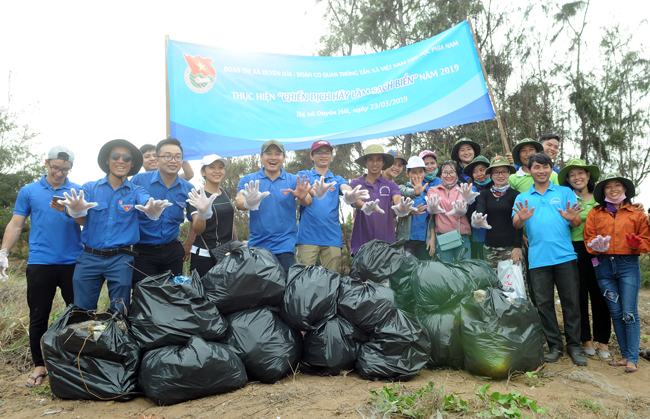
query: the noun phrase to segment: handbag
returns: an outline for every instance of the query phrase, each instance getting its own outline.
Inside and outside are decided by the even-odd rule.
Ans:
[[[442,234],[437,235],[437,239],[441,251],[453,250],[463,245],[463,240],[460,231],[460,215],[458,218],[458,230]]]

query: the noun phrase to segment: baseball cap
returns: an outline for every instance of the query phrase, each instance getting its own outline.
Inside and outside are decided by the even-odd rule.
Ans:
[[[263,144],[261,148],[261,152],[264,153],[270,146],[274,146],[278,147],[284,154],[285,150],[284,147],[282,143],[276,140],[268,140]]]
[[[206,156],[201,159],[201,168],[202,168],[211,164],[216,161],[220,161],[224,164],[224,169],[228,167],[229,163],[228,159],[223,158],[216,154],[211,154]]]
[[[52,148],[48,153],[48,160],[58,159],[72,163],[74,162],[74,153],[65,146],[60,145]]]
[[[318,140],[313,143],[310,150],[310,154],[311,154],[317,149],[321,147],[327,147],[331,149],[329,150],[333,150],[333,148],[329,142],[324,140]]]
[[[435,158],[436,162],[438,159],[438,157],[436,153],[432,151],[428,150],[423,150],[425,151],[420,152],[418,157],[422,159],[423,159],[427,156],[431,156]]]
[[[416,168],[426,168],[426,166],[422,158],[421,158],[417,156],[413,156],[409,158],[406,168],[408,170]]]
[[[401,159],[406,165],[408,162],[404,157],[403,153],[399,152],[401,151],[391,149],[386,152],[394,157],[394,159]]]

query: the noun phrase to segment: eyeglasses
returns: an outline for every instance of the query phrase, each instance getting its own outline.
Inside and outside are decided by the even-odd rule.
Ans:
[[[49,165],[49,162],[48,165],[54,175],[55,174],[60,172],[63,174],[67,174],[70,172],[71,168],[60,168],[56,166]]]
[[[160,155],[156,157],[160,158],[164,159],[163,160],[168,162],[173,160],[176,161],[182,161],[183,157],[182,155],[169,155],[165,154],[167,155]]]
[[[450,171],[444,171],[440,174],[445,177],[452,176],[456,175],[456,172]]]
[[[509,174],[509,171],[492,171],[492,176],[501,176]]]
[[[122,160],[126,163],[130,162],[132,160],[132,156],[128,154],[122,154],[118,152],[113,152],[110,156],[112,160],[116,160],[115,161],[119,160],[120,157],[122,157]]]
[[[317,151],[313,152],[313,155],[322,156],[331,156],[332,154],[332,152],[330,151]]]

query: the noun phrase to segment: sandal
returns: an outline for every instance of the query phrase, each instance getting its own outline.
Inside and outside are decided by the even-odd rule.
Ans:
[[[595,356],[596,354],[596,352],[593,346],[582,346],[584,353],[589,356]]]
[[[35,388],[41,385],[46,377],[48,376],[48,372],[44,372],[46,373],[39,374],[36,376],[29,375],[29,379],[33,380],[35,384],[33,385],[30,384],[26,382],[25,385],[29,388]],[[36,383],[39,378],[41,378],[41,382],[37,384]]]
[[[627,362],[620,362],[616,361],[618,362],[610,362],[609,364],[610,366],[619,367],[627,367]]]
[[[625,368],[625,372],[630,373],[639,371],[638,370],[638,368],[636,364],[635,365],[634,363],[635,367],[630,367],[626,366]]]
[[[609,350],[605,348],[599,347],[598,350],[598,354],[601,359],[607,359],[611,358],[611,354]]]

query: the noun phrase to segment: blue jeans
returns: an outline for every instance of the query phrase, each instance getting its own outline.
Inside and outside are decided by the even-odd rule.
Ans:
[[[440,249],[438,240],[436,240],[436,252],[444,262],[453,263],[455,258],[457,261],[462,249],[466,249],[466,253],[463,255],[463,259],[471,259],[471,250],[470,235],[461,235],[462,240],[463,244],[457,248],[450,250],[443,251]]]
[[[627,362],[638,364],[640,333],[640,321],[638,313],[638,298],[641,281],[640,265],[638,256],[630,255],[601,255],[599,259],[599,264],[594,268],[599,287],[603,294],[611,315],[613,326],[620,348],[622,357],[627,359]]]
[[[275,254],[275,256],[278,260],[278,261],[286,273],[288,274],[289,268],[295,264],[295,254],[290,252],[284,252],[286,253]]]
[[[106,279],[108,290],[111,310],[126,313],[130,306],[130,301],[132,282],[133,270],[128,264],[133,265],[134,261],[133,256],[122,254],[106,257],[83,252],[76,258],[76,264],[73,277],[74,304],[85,310],[97,310],[97,304],[104,281]]]

